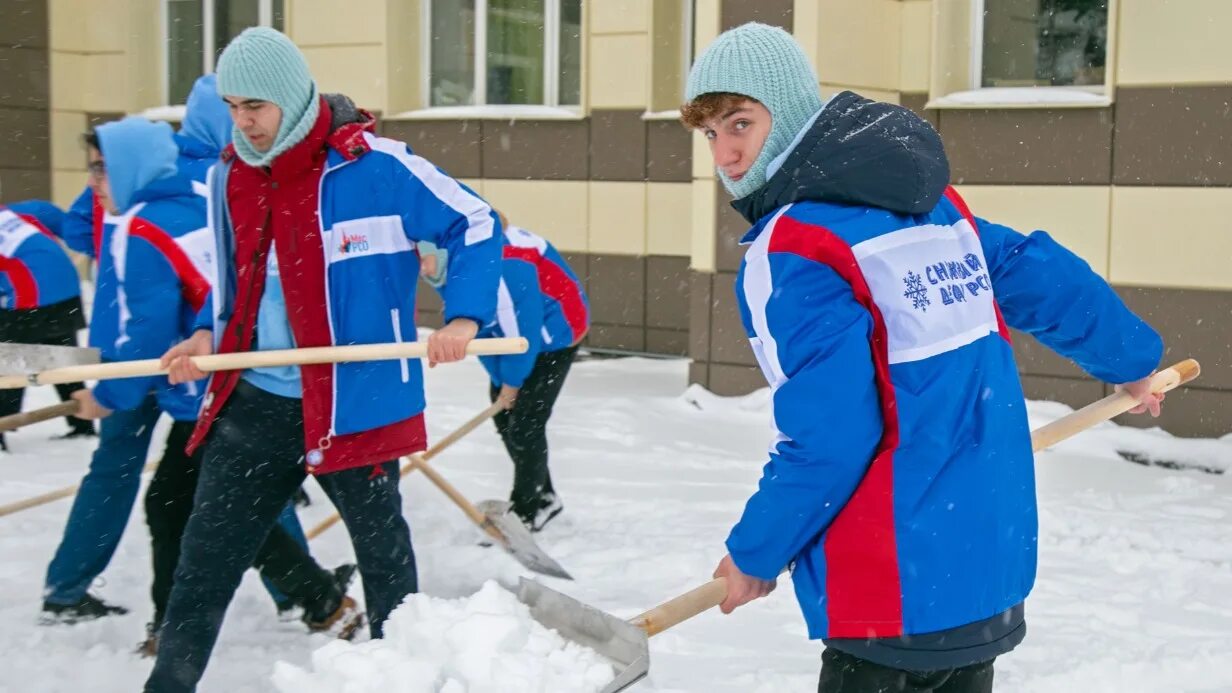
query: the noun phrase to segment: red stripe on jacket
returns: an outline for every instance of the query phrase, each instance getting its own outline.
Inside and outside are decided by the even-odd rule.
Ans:
[[[0,273],[6,274],[13,287],[14,295],[13,309],[30,309],[39,307],[39,292],[37,284],[28,266],[23,262],[15,258],[0,257]]]
[[[210,291],[209,282],[200,273],[180,246],[169,234],[151,222],[138,217],[132,220],[129,229],[130,236],[144,239],[156,248],[170,263],[182,286],[182,294],[194,311],[200,311]]]
[[[572,332],[571,344],[578,342],[586,334],[589,325],[588,310],[577,284],[561,266],[545,257],[536,248],[504,245],[504,257],[520,259],[535,265],[541,292],[559,303],[566,321]]]
[[[830,624],[829,637],[842,638],[888,637],[902,634],[902,596],[894,511],[894,455],[900,441],[895,393],[890,374],[887,327],[849,245],[828,229],[806,224],[783,214],[774,226],[768,253],[790,253],[830,267],[851,286],[857,300],[872,316],[874,327],[870,345],[883,420],[883,434],[865,476],[841,511],[837,514],[825,534],[827,612]]]

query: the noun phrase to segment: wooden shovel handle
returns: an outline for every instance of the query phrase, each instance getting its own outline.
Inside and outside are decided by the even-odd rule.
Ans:
[[[645,631],[648,636],[652,636],[721,604],[726,596],[726,578],[718,578],[645,612],[629,622]],[[1128,411],[1138,404],[1128,393],[1120,392],[1100,400],[1032,432],[1033,451],[1039,451],[1072,436],[1096,424]],[[1169,391],[1196,378],[1200,372],[1199,363],[1191,358],[1157,373],[1152,377],[1151,390],[1157,393]]]
[[[192,357],[193,363],[204,372],[235,370],[263,367],[425,358],[427,350],[426,342],[417,341],[385,344],[340,346],[218,354]],[[0,389],[24,387],[31,384],[40,385],[158,375],[166,373],[157,359],[74,366],[51,369],[29,376],[0,376]],[[526,339],[520,338],[493,338],[472,340],[467,347],[467,355],[489,355],[523,353],[529,348]]]
[[[29,425],[69,415],[76,414],[79,409],[79,403],[75,400],[70,400],[53,405],[33,410],[2,417],[0,417],[0,432],[13,431]]]
[[[426,462],[438,455],[447,448],[501,411],[503,407],[498,403],[494,403],[419,455],[422,461]],[[314,526],[306,535],[308,539],[314,539],[339,521],[341,516],[335,513]],[[404,458],[405,462],[400,471],[400,476],[405,476],[416,468],[424,469],[412,457]],[[456,493],[458,492],[430,468],[424,472],[431,480],[435,474],[436,479],[443,483]],[[468,501],[467,505],[478,512]],[[471,515],[472,520],[476,519]]]
[[[1117,392],[1046,425],[1032,432],[1032,449],[1037,452],[1047,448],[1097,424],[1124,413],[1137,406],[1138,401],[1126,392]],[[1156,393],[1163,393],[1174,389],[1195,379],[1200,373],[1200,366],[1196,360],[1187,359],[1171,367],[1158,372],[1151,379],[1151,390]]]
[[[425,461],[421,454],[410,455],[410,467],[421,472],[477,525],[487,531],[490,525],[486,516],[455,487],[445,479]]]
[[[79,488],[79,484],[72,484],[53,491],[19,501],[0,506],[0,517],[36,507],[64,498],[75,495]],[[157,462],[149,462],[141,473],[153,471],[157,468]]]

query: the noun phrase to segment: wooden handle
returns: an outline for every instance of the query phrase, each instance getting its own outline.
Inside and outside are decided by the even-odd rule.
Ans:
[[[410,466],[420,471],[476,524],[482,528],[487,528],[489,524],[485,515],[462,494],[459,490],[446,480],[424,460],[421,454],[410,455]]]
[[[79,403],[75,400],[70,400],[42,408],[2,417],[0,417],[0,432],[13,431],[26,426],[56,418],[75,414],[79,409]]]
[[[369,345],[357,345],[217,354],[192,357],[193,363],[204,372],[248,369],[252,368],[346,362],[357,362],[422,358],[426,356],[427,344],[419,341]],[[24,387],[31,384],[37,385],[158,375],[166,373],[157,359],[74,366],[51,369],[29,376],[0,376],[0,389]],[[465,352],[469,355],[523,354],[528,348],[527,339],[519,338],[474,339],[469,343]]]
[[[725,599],[727,591],[726,578],[717,578],[671,600],[649,610],[630,620],[630,623],[642,629],[649,636],[655,635],[701,613],[717,606]]]
[[[1055,421],[1041,427],[1032,433],[1032,445],[1034,451],[1041,451],[1086,429],[1128,411],[1139,404],[1134,397],[1122,391],[1104,398]],[[1200,367],[1197,361],[1189,359],[1156,373],[1151,379],[1151,390],[1156,393],[1167,392],[1193,380],[1200,374]]]
[[[461,426],[443,438],[419,456],[425,461],[432,459],[458,440],[501,411],[503,407],[499,403],[495,403],[470,419]],[[335,513],[315,526],[305,535],[311,540],[315,538],[334,525],[340,520],[340,515]],[[400,470],[401,476],[405,476],[418,466],[414,458],[404,458],[407,460]],[[435,470],[429,470],[430,474],[435,474]]]
[[[8,515],[27,509],[36,507],[64,498],[74,495],[79,490],[79,484],[73,484],[53,491],[19,501],[0,506],[0,517]],[[142,473],[152,471],[157,468],[157,462],[151,462],[146,465]]]

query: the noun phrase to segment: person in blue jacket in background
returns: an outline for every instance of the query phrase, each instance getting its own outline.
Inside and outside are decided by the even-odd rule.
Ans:
[[[496,321],[480,330],[479,337],[526,337],[530,348],[522,354],[479,357],[490,377],[490,400],[503,403],[507,409],[495,416],[495,424],[516,469],[511,494],[512,511],[535,533],[564,509],[553,485],[548,464],[546,426],[580,344],[589,329],[589,307],[583,286],[561,255],[546,239],[511,224],[497,209],[505,234]],[[444,284],[448,255],[431,243],[419,243],[422,277],[436,289]]]
[[[1150,394],[1148,380],[1162,356],[1163,342],[1086,263],[1040,230],[1029,235],[974,216],[949,182],[949,167],[939,135],[928,124],[905,109],[843,92],[824,102],[809,60],[787,31],[748,23],[718,36],[691,68],[681,120],[707,137],[719,177],[752,227],[742,241],[748,248],[735,284],[739,307],[751,347],[772,391],[774,435],[762,478],[729,536],[715,575],[726,579],[725,613],[770,592],[782,570],[789,568],[810,637],[825,642],[818,690],[824,693],[867,691],[991,692],[994,658],[1012,650],[1025,636],[1024,603],[1034,583],[1038,540],[1033,455],[1024,397],[1010,343],[1009,326],[1027,332],[1098,379],[1127,390],[1142,403],[1136,410],[1158,415],[1162,396]]]
[[[98,276],[89,343],[100,350],[103,361],[129,361],[155,357],[189,334],[210,290],[213,240],[206,225],[205,200],[175,165],[176,148],[169,125],[133,117],[100,126],[85,138],[91,154],[89,168],[97,197],[110,215],[100,243]],[[88,595],[87,588],[106,567],[118,544],[137,493],[155,423],[163,412],[173,419],[165,452],[147,492],[145,507],[152,538],[154,616],[141,652],[153,655],[172,586],[184,529],[190,515],[200,467],[199,455],[189,455],[185,448],[202,404],[203,380],[171,386],[166,375],[100,381],[95,387],[75,393],[82,417],[103,419],[101,441],[75,499],[62,540],[48,569],[43,613],[45,622],[75,622],[127,611]],[[304,608],[304,621],[312,631],[354,630],[362,621],[362,614],[345,592],[355,566],[344,566],[332,573],[321,568],[285,530],[278,526],[271,531],[255,562],[267,578]]]
[[[0,205],[0,342],[77,347],[77,332],[85,326],[78,271],[56,238],[65,214],[51,202],[33,200]],[[15,414],[21,410],[24,388],[0,390],[0,417]],[[69,431],[61,437],[70,438],[96,435],[92,421],[68,415]],[[60,399],[66,401],[85,385],[76,382],[56,385]],[[4,434],[0,432],[0,449],[8,450]]]

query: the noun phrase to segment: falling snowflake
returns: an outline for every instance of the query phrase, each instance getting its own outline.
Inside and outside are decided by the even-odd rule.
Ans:
[[[903,280],[907,288],[903,295],[911,300],[913,309],[917,309],[926,312],[927,306],[931,303],[927,295],[928,291],[920,276],[910,270]]]

